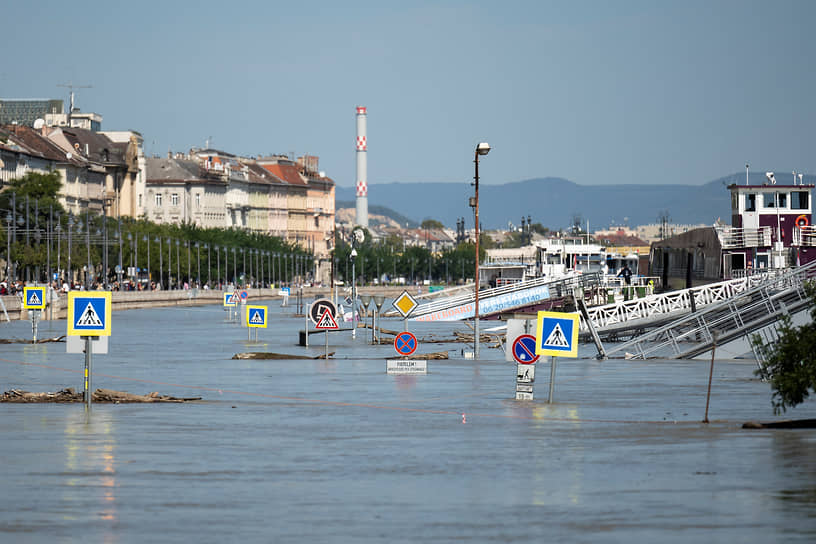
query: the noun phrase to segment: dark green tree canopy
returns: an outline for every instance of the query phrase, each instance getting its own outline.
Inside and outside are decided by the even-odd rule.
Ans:
[[[811,393],[816,392],[816,285],[809,283],[805,287],[812,304],[811,322],[801,326],[793,326],[790,317],[786,315],[782,317],[779,327],[779,340],[772,344],[765,344],[761,337],[755,335],[752,342],[765,362],[763,368],[756,371],[757,375],[767,378],[773,390],[772,403],[776,415],[805,401]]]

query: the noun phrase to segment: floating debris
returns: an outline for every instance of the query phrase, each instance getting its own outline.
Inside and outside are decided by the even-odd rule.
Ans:
[[[84,394],[71,387],[57,392],[31,392],[15,389],[7,390],[0,398],[0,402],[15,403],[79,403],[84,402]],[[118,391],[100,388],[94,391],[92,397],[92,403],[178,403],[201,400],[201,397],[190,397],[186,398],[161,395],[157,392],[152,392],[145,395],[137,395],[122,391]]]

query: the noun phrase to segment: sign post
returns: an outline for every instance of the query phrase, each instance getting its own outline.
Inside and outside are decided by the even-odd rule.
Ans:
[[[427,374],[427,360],[421,359],[409,359],[408,356],[414,353],[418,347],[418,341],[413,333],[405,331],[398,334],[394,340],[394,345],[395,351],[404,357],[397,359],[388,359],[386,369],[387,374]]]
[[[85,369],[84,392],[87,408],[90,409],[92,398],[92,338],[97,337],[107,337],[111,335],[112,292],[99,292],[93,293],[78,291],[70,291],[68,295],[67,320],[67,336],[79,336],[85,340]]]
[[[258,342],[258,328],[267,328],[267,323],[268,307],[266,306],[246,305],[246,323],[248,330],[248,340],[250,340],[250,332],[253,327],[255,330],[255,341]]]
[[[315,327],[320,330],[321,329],[325,330],[325,358],[329,359],[329,353],[328,330],[335,330],[339,328],[331,308],[325,307],[322,315],[319,320],[315,323]],[[307,332],[307,338],[308,336],[308,329]]]
[[[308,331],[309,319],[314,324],[317,329],[326,329],[326,345],[328,350],[328,330],[334,329],[338,328],[336,320],[337,312],[337,307],[330,299],[322,298],[312,302],[309,308],[305,325],[305,346],[308,347],[309,329]],[[324,317],[327,310],[330,313],[334,326],[326,326],[318,327],[319,322],[325,324]]]
[[[229,291],[223,293],[223,306],[229,309],[229,316],[228,321],[232,321],[232,308],[237,306],[237,298],[234,292]]]
[[[556,356],[569,357],[573,358],[577,357],[578,341],[578,332],[580,321],[580,313],[545,312],[540,310],[537,317],[537,329],[535,353],[539,355],[551,355],[551,363],[548,403],[552,403],[553,399],[555,373],[556,369]]]
[[[24,287],[23,305],[25,309],[29,310],[29,314],[32,324],[32,329],[33,343],[37,343],[38,322],[40,315],[40,311],[44,309],[46,305],[46,286],[36,287],[29,287]]]
[[[533,400],[534,394],[535,366],[533,366],[540,356],[535,353],[536,343],[536,338],[528,334],[524,334],[516,338],[512,345],[512,355],[517,363],[517,367],[516,400]]]
[[[407,290],[404,290],[392,303],[393,307],[401,314],[404,320],[404,331],[407,331],[407,318],[418,305],[417,301],[409,294]]]

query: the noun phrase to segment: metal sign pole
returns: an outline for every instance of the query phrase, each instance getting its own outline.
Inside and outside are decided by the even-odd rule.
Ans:
[[[325,357],[327,361],[329,357],[329,340],[328,329],[326,329],[325,332]]]
[[[552,355],[551,360],[551,364],[550,379],[549,388],[548,403],[552,403],[553,399],[554,386],[554,382],[556,370],[556,357]]]
[[[310,319],[308,313],[305,318],[305,347],[309,348],[309,323]]]
[[[92,401],[92,395],[91,391],[92,381],[92,336],[85,336],[85,360],[85,393],[86,407],[90,409]]]

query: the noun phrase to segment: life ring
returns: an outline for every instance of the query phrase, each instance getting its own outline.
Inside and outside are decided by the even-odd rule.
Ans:
[[[795,225],[798,227],[803,228],[809,225],[809,221],[807,217],[805,214],[798,216],[795,221]]]

